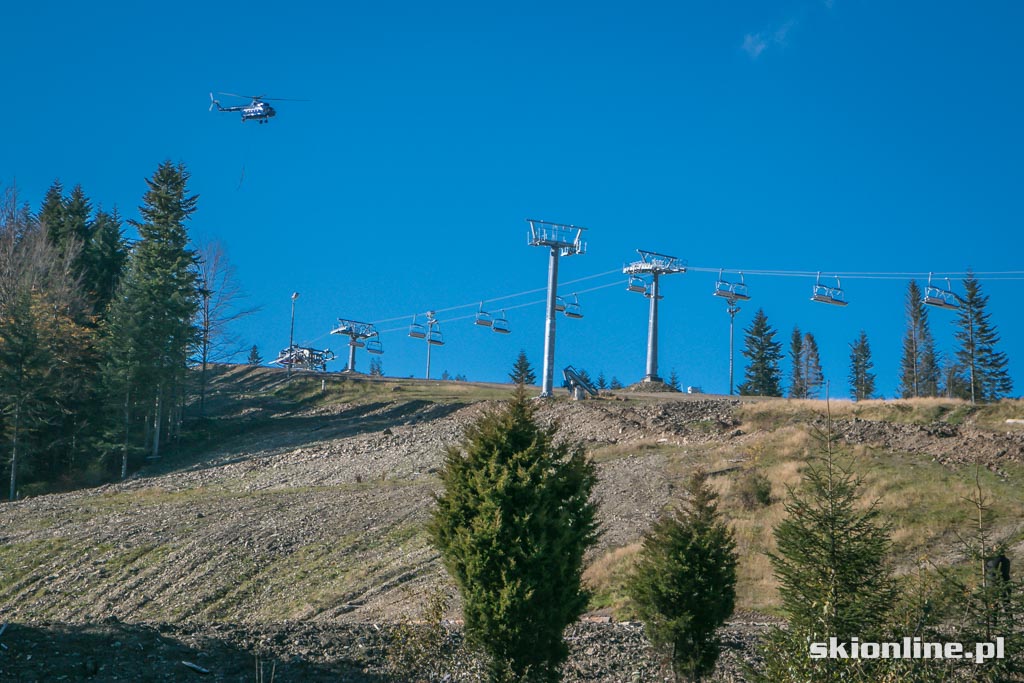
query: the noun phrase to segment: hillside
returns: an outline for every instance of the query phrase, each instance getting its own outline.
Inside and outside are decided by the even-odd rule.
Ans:
[[[202,433],[123,483],[0,505],[0,621],[15,624],[1,638],[0,666],[45,680],[43,663],[31,664],[19,644],[63,638],[104,641],[112,631],[150,653],[167,651],[171,660],[220,657],[222,680],[252,680],[252,670],[225,661],[252,661],[253,653],[292,665],[293,680],[338,680],[338,675],[374,668],[363,643],[374,641],[380,625],[417,618],[428,595],[438,590],[454,593],[424,532],[445,448],[458,443],[465,426],[511,391],[509,386],[357,377],[295,375],[290,382],[282,370],[226,365],[216,370]],[[763,552],[771,547],[771,527],[781,517],[786,485],[798,482],[801,459],[816,447],[811,432],[824,427],[825,402],[617,392],[588,402],[546,401],[539,405],[540,420],[560,424],[560,438],[582,441],[598,464],[602,537],[588,557],[587,579],[595,591],[594,614],[630,617],[617,585],[643,531],[673,501],[682,478],[698,465],[713,473],[726,514],[733,520],[741,552],[740,610],[755,624],[776,607],[773,578]],[[899,569],[915,567],[923,556],[939,566],[959,560],[956,532],[966,530],[971,510],[962,500],[978,482],[992,496],[998,531],[1011,540],[1013,557],[1024,557],[1022,542],[1024,427],[1005,420],[1024,417],[1024,403],[1011,401],[979,409],[955,400],[832,403],[833,424],[893,527]],[[582,628],[583,657],[598,660],[617,645]],[[754,471],[771,481],[771,502],[760,506],[746,494]],[[594,664],[612,680],[632,664],[624,661]],[[294,669],[314,660],[327,668]],[[79,652],[74,665],[90,667]],[[91,665],[100,671],[106,653]]]

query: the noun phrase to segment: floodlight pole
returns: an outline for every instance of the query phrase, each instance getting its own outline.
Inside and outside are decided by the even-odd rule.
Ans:
[[[740,311],[739,307],[735,305],[735,299],[728,302],[727,312],[730,317],[729,340],[729,395],[734,395],[734,321],[736,313]]]
[[[293,353],[294,339],[294,328],[295,306],[295,301],[299,296],[299,292],[294,292],[291,296],[291,318],[289,342],[289,353]],[[290,376],[292,363],[290,362],[287,367],[286,376]]]
[[[533,246],[545,246],[549,248],[549,261],[547,299],[541,397],[551,397],[553,393],[554,365],[558,263],[559,255],[568,256],[585,253],[585,243],[580,239],[585,228],[576,226],[552,223],[540,220],[526,219],[530,226],[528,245]]]

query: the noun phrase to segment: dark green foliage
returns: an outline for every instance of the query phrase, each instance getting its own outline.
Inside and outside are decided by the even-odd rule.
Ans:
[[[600,390],[604,390],[608,388],[608,383],[603,371],[600,371],[597,377],[596,382],[596,388]]]
[[[700,681],[713,671],[722,645],[715,631],[732,613],[734,608],[737,558],[734,536],[717,511],[717,496],[708,485],[704,472],[697,472],[688,483],[688,503],[671,514],[662,516],[645,536],[635,567],[627,582],[627,591],[645,625],[647,636],[655,647],[667,656],[677,680]]]
[[[99,209],[95,215],[91,240],[86,246],[86,271],[83,277],[83,285],[93,300],[96,313],[102,318],[115,292],[128,260],[128,247],[121,228],[121,219],[116,209],[109,213]]]
[[[467,431],[463,445],[449,450],[441,477],[443,487],[431,525],[432,539],[461,592],[467,639],[487,656],[491,681],[509,680],[505,674],[511,670],[513,680],[556,681],[568,652],[562,633],[585,609],[588,595],[580,586],[583,554],[596,537],[595,508],[589,499],[596,480],[596,471],[579,446],[553,445],[555,428],[540,428],[534,418],[533,409],[521,383],[513,400],[501,411],[487,413]]]
[[[870,347],[866,333],[863,329],[858,338],[851,344],[850,367],[849,379],[851,390],[851,398],[856,401],[869,399],[873,396],[875,389],[875,375],[872,371],[873,367]]]
[[[742,354],[750,360],[745,370],[745,380],[739,387],[740,395],[769,396],[781,396],[781,372],[779,368],[779,361],[782,356],[780,343],[773,340],[776,332],[769,324],[763,309],[759,309],[755,315],[750,327],[746,329],[745,347]]]
[[[995,350],[1000,340],[996,327],[991,323],[990,315],[986,310],[989,296],[982,294],[979,282],[970,271],[963,282],[965,292],[958,313],[958,328],[956,338],[960,345],[956,353],[958,363],[963,369],[963,376],[968,385],[968,391],[959,393],[959,397],[979,402],[992,402],[1008,395],[1012,390],[1012,381],[1007,371],[1008,359],[1005,353]]]
[[[923,304],[921,291],[915,280],[911,280],[908,286],[905,308],[907,321],[907,326],[903,341],[903,352],[900,364],[899,395],[903,398],[926,397],[938,396],[940,392],[940,363],[929,324],[927,307]]]
[[[247,364],[252,365],[259,365],[264,361],[258,349],[258,346],[254,344],[251,348],[249,354],[247,358]],[[373,362],[371,360],[371,370],[373,366]]]
[[[798,327],[794,327],[791,337],[790,351],[791,367],[790,385],[788,395],[791,398],[795,398],[802,399],[807,398],[807,387],[804,379],[803,366],[803,337]]]
[[[874,680],[867,660],[809,659],[808,642],[825,642],[831,636],[848,643],[853,636],[865,641],[879,640],[897,593],[887,561],[890,544],[888,527],[880,522],[878,509],[873,505],[865,508],[859,504],[862,483],[834,452],[835,439],[830,424],[827,433],[820,435],[824,454],[807,462],[799,489],[790,491],[785,506],[787,517],[775,529],[777,552],[770,555],[789,628],[774,630],[767,639],[764,663],[758,673],[759,680],[774,683],[806,681]]]
[[[530,364],[526,355],[525,350],[520,350],[513,367],[512,372],[508,374],[510,379],[514,384],[533,385],[536,381],[536,376]]]
[[[623,389],[623,385],[617,378],[613,376],[610,381],[609,385],[609,389],[614,390],[619,390]]]
[[[372,358],[369,363],[369,375],[379,377],[383,375],[382,361],[378,358]]]
[[[680,381],[677,373],[674,367],[670,373],[668,383],[670,387],[676,391],[681,391]]]
[[[197,198],[187,193],[188,171],[181,165],[175,165],[168,161],[161,164],[150,180],[139,210],[143,220],[132,222],[140,234],[115,298],[111,304],[105,342],[106,384],[113,414],[122,414],[125,433],[124,453],[128,451],[127,436],[133,421],[140,415],[154,426],[150,445],[154,456],[180,423],[180,406],[184,398],[184,382],[189,352],[199,337],[194,322],[199,306],[195,253],[190,249],[185,223],[195,210]]]

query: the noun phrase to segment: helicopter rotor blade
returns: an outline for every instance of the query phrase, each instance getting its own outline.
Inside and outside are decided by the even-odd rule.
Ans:
[[[312,100],[306,99],[284,98],[272,98],[260,97],[259,99],[266,101],[286,101],[307,102]]]
[[[246,99],[250,99],[255,100],[262,99],[262,96],[253,96],[241,94],[232,93],[224,92],[219,92],[216,94],[230,96]]]

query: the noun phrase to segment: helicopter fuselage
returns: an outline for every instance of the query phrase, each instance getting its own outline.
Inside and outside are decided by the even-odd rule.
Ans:
[[[276,112],[272,106],[262,101],[258,101],[241,109],[241,116],[243,123],[247,120],[255,120],[262,124],[268,122],[268,120],[276,115]]]

